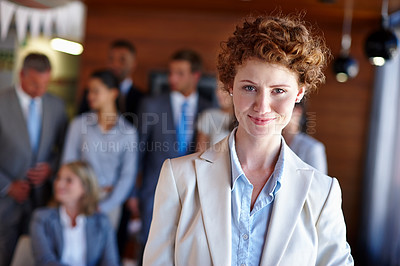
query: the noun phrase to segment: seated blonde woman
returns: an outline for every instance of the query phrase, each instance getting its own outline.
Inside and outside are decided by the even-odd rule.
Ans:
[[[31,234],[33,253],[36,265],[119,265],[119,261],[114,231],[106,215],[98,212],[99,188],[94,173],[87,163],[77,161],[63,165],[59,171],[56,179],[54,183],[54,194],[58,207],[54,208],[44,208],[36,210],[33,217],[30,230]]]

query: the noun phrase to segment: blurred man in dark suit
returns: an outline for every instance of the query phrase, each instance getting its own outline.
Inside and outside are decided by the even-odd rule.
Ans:
[[[45,205],[51,194],[51,177],[57,170],[67,122],[64,103],[59,99],[46,93],[51,76],[51,66],[48,58],[44,54],[32,53],[25,57],[20,75],[19,84],[7,90],[0,94],[0,224],[0,265],[9,265],[19,236],[28,232],[29,219],[33,209]]]
[[[208,108],[212,107],[211,102],[200,95],[197,90],[198,83],[201,77],[202,71],[202,61],[200,56],[195,52],[191,50],[179,50],[171,58],[169,65],[169,73],[168,80],[170,91],[155,97],[144,99],[140,106],[138,127],[140,136],[140,142],[139,151],[141,155],[142,184],[138,191],[134,191],[128,201],[129,208],[134,212],[139,204],[142,223],[142,228],[140,234],[141,245],[145,245],[149,231],[152,216],[155,191],[162,164],[167,158],[173,158],[195,152],[196,148],[196,121],[199,113]]]

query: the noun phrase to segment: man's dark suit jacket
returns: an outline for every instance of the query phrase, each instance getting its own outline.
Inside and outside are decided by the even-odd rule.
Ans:
[[[141,238],[142,243],[146,241],[151,221],[155,190],[162,165],[165,159],[178,157],[179,155],[177,148],[177,137],[173,115],[170,94],[166,93],[152,98],[147,98],[143,100],[140,106],[139,117],[139,123],[138,127],[140,136],[139,151],[141,155],[140,165],[142,172],[142,183],[139,189],[138,194],[140,200],[140,204],[143,227]],[[198,114],[208,108],[212,107],[212,104],[207,100],[199,95],[196,115],[193,127],[196,128],[196,122]],[[195,152],[197,134],[196,130],[193,135],[193,139],[189,145],[189,153]]]

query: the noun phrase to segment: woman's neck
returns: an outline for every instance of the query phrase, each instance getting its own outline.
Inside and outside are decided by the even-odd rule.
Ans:
[[[250,135],[243,129],[239,127],[236,133],[235,144],[236,142],[236,150],[238,158],[242,166],[246,168],[251,170],[262,169],[273,169],[277,161],[281,144],[281,135],[279,134],[262,137],[255,137]]]
[[[63,205],[67,214],[71,220],[71,224],[74,228],[76,225],[76,219],[77,217],[80,213],[80,208],[78,206],[72,205]]]
[[[117,109],[114,104],[114,106],[108,106],[101,109],[97,112],[98,118],[98,122],[100,126],[103,130],[107,131],[114,127],[118,119],[118,114]]]

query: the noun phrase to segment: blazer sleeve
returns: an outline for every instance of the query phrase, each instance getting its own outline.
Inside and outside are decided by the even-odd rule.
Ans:
[[[316,225],[318,234],[318,244],[319,242],[317,261],[316,265],[326,266],[331,265],[355,265],[351,255],[350,248],[346,240],[346,227],[341,207],[341,191],[337,179],[333,178],[329,194],[320,214]]]
[[[149,236],[144,253],[143,265],[150,265],[154,266],[159,265],[174,265],[175,244],[176,234],[179,219],[181,212],[181,204],[170,159],[168,159],[163,164],[156,190],[153,215]]]
[[[44,210],[38,210],[34,212],[30,227],[30,232],[32,247],[33,254],[35,262],[35,265],[52,266],[68,266],[61,263],[59,259],[55,253],[55,248],[52,244],[50,240],[50,235],[46,231],[46,227],[48,216]]]

